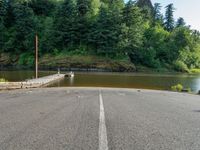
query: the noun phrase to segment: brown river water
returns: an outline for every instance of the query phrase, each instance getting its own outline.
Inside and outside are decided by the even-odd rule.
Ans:
[[[186,88],[191,88],[192,92],[197,92],[200,88],[200,74],[198,75],[180,74],[169,74],[147,73],[149,74],[143,73],[106,73],[84,72],[75,72],[75,77],[71,78],[66,77],[66,78],[53,84],[49,85],[51,87],[104,87],[125,88],[149,89],[164,90],[170,90],[170,87],[179,83],[183,85]],[[22,81],[24,80],[33,78],[35,72],[31,71],[0,71],[0,78],[4,78],[9,81]],[[40,77],[56,73],[55,71],[40,71],[39,74]]]

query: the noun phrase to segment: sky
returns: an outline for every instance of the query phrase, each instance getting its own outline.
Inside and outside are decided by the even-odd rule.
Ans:
[[[187,25],[191,25],[191,28],[194,29],[199,30],[200,32],[200,0],[151,0],[153,4],[156,3],[161,3],[161,4],[163,7],[163,14],[164,12],[164,7],[169,4],[172,3],[174,4],[174,6],[176,9],[174,14],[175,18],[176,19],[182,16],[187,24]]]

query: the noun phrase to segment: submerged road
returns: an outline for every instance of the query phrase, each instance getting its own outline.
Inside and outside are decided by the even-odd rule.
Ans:
[[[162,91],[119,89],[88,88],[46,88],[42,89],[35,89],[8,91],[4,91],[0,92],[0,150],[200,150],[200,97],[196,95],[192,95],[181,93],[177,93]]]

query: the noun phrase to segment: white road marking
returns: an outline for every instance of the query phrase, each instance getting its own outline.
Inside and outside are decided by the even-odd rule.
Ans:
[[[105,115],[104,111],[103,100],[102,95],[100,90],[99,93],[100,106],[100,110],[99,125],[99,150],[108,150],[107,134],[105,120]]]

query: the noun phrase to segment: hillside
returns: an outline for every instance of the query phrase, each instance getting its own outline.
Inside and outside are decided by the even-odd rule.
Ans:
[[[53,0],[34,0],[26,1],[27,0],[14,1],[10,0],[6,1],[4,0],[0,2],[0,55],[1,66],[5,65],[20,66],[34,66],[34,47],[35,35],[37,32],[39,39],[39,54],[41,63],[45,61],[46,64],[51,64],[51,67],[57,67],[61,63],[68,63],[62,67],[68,67],[75,68],[80,61],[88,65],[81,65],[80,67],[87,67],[85,66],[100,68],[111,66],[118,64],[116,68],[121,68],[120,66],[126,62],[122,68],[126,68],[127,65],[134,66],[142,66],[154,69],[169,69],[179,71],[188,72],[192,69],[200,68],[200,32],[190,29],[182,17],[175,21],[173,16],[174,10],[173,4],[169,4],[164,15],[160,11],[162,5],[158,3],[153,6],[150,0],[140,0],[136,3],[132,1],[126,3],[122,0],[113,1],[107,0],[65,0],[61,1]],[[62,57],[62,62],[58,59],[52,58]],[[89,58],[94,61],[86,61]],[[125,71],[128,69],[117,69]],[[48,55],[49,60],[45,59]]]

